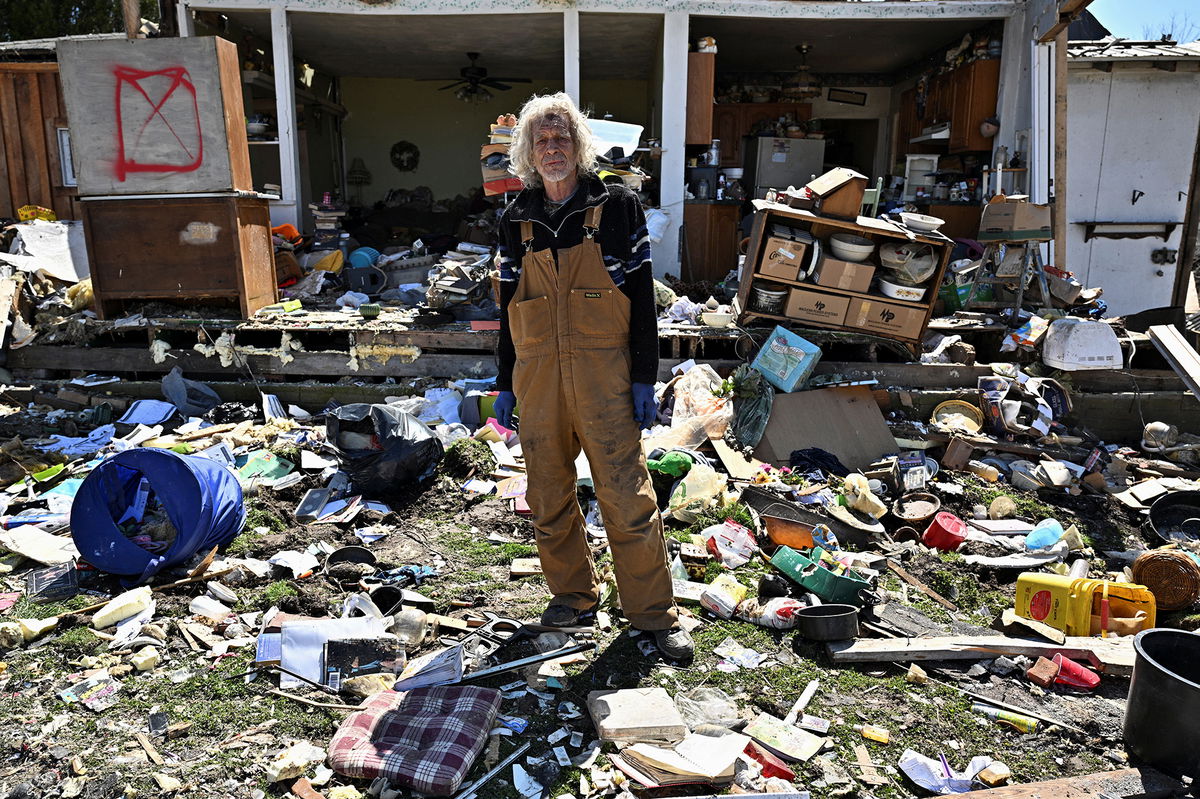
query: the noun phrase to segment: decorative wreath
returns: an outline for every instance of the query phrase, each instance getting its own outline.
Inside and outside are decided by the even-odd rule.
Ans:
[[[390,152],[390,159],[393,166],[402,172],[415,171],[419,165],[420,151],[416,145],[407,141],[399,141],[392,146]]]

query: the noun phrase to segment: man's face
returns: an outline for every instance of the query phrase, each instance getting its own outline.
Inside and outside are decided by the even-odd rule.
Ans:
[[[536,168],[544,182],[559,182],[566,179],[576,171],[575,143],[566,125],[560,120],[547,120],[536,128],[534,142],[534,149]]]

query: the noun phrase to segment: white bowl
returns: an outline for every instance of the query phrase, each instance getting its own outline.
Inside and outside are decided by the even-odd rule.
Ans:
[[[704,324],[711,327],[720,328],[728,327],[732,323],[733,317],[732,313],[720,312],[702,312],[701,317]]]
[[[722,170],[727,179],[732,180],[741,180],[744,175],[744,168],[727,168]]]
[[[921,302],[927,291],[927,287],[913,286],[892,282],[880,276],[879,282],[880,288],[884,295],[890,298],[910,302]]]
[[[944,224],[944,220],[939,218],[928,215],[904,212],[900,214],[903,224],[912,230],[920,232],[935,232]]]
[[[254,122],[247,122],[246,125],[247,133],[251,135],[261,135],[266,133],[269,127],[268,123]]]
[[[830,236],[829,245],[836,257],[846,261],[858,263],[867,259],[875,251],[875,243],[871,240],[863,237],[845,233],[838,233]]]

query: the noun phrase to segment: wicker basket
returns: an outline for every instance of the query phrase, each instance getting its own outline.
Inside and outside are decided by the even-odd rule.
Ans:
[[[1137,584],[1145,586],[1154,594],[1157,609],[1168,611],[1182,610],[1195,604],[1200,597],[1200,566],[1187,555],[1180,552],[1160,550],[1139,554],[1132,567],[1133,580]]]

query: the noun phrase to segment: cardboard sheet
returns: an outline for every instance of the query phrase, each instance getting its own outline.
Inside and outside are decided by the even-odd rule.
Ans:
[[[769,422],[755,455],[758,460],[778,466],[787,465],[792,451],[815,447],[831,452],[849,469],[861,469],[888,453],[899,449],[869,388],[858,386],[776,394]]]

